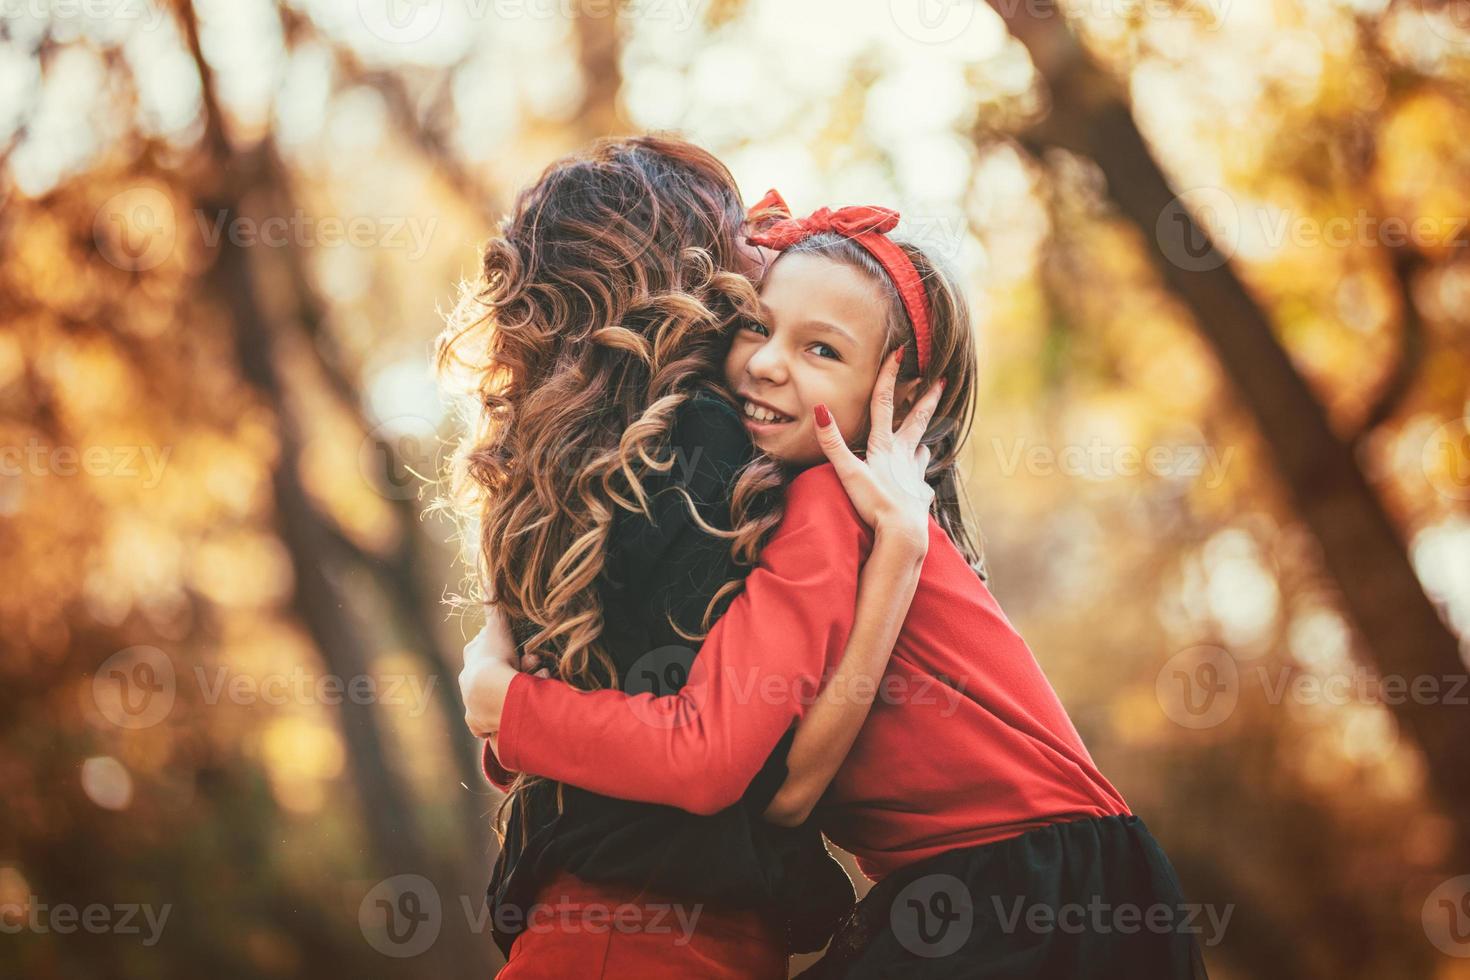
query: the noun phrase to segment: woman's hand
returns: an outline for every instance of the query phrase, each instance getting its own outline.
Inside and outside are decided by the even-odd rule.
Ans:
[[[816,429],[820,445],[835,469],[860,517],[880,535],[905,541],[923,553],[927,550],[929,513],[935,494],[924,478],[931,451],[921,441],[943,391],[944,381],[936,383],[918,399],[899,430],[893,430],[894,393],[902,350],[886,359],[874,389],[871,404],[871,425],[865,460],[857,457],[847,445],[835,421],[828,416],[826,425],[822,421],[823,410],[816,413]]]

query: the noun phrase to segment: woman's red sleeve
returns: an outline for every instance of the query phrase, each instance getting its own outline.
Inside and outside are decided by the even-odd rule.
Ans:
[[[508,769],[534,773],[609,796],[676,806],[700,814],[713,814],[738,801],[779,739],[805,712],[828,673],[839,664],[855,615],[858,573],[872,545],[872,532],[861,522],[830,464],[801,473],[788,489],[785,518],[737,597],[703,642],[683,689],[664,697],[611,690],[582,692],[560,681],[518,674],[509,685],[499,733],[500,760]]]

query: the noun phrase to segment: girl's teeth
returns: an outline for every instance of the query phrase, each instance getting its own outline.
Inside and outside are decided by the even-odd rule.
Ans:
[[[761,422],[766,422],[785,421],[785,417],[777,414],[767,409],[757,406],[747,401],[744,405],[744,413],[754,420]]]

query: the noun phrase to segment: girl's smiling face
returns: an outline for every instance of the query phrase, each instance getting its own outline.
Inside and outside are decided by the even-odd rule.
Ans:
[[[740,404],[747,430],[758,449],[785,462],[805,467],[826,459],[817,438],[812,407],[825,403],[847,441],[863,445],[870,425],[869,404],[886,346],[888,301],[879,285],[858,269],[826,257],[798,252],[783,256],[769,268],[760,290],[765,322],[746,324],[737,331],[725,362],[725,377]],[[915,386],[901,383],[895,394],[896,404],[903,406],[905,390]]]

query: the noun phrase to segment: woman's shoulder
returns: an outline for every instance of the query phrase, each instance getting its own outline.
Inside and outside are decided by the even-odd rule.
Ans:
[[[805,469],[794,477],[787,486],[785,509],[782,528],[794,530],[815,524],[830,529],[856,541],[870,544],[872,532],[856,510],[834,466],[829,461]]]
[[[735,406],[712,391],[698,389],[676,409],[669,433],[670,448],[674,455],[674,467],[670,474],[676,484],[699,494],[706,502],[715,494],[727,491],[737,471],[753,458],[754,450]]]
[[[675,442],[702,438],[727,446],[735,446],[741,455],[750,455],[751,445],[739,412],[734,404],[710,389],[698,388],[676,408],[671,430],[671,437]]]

